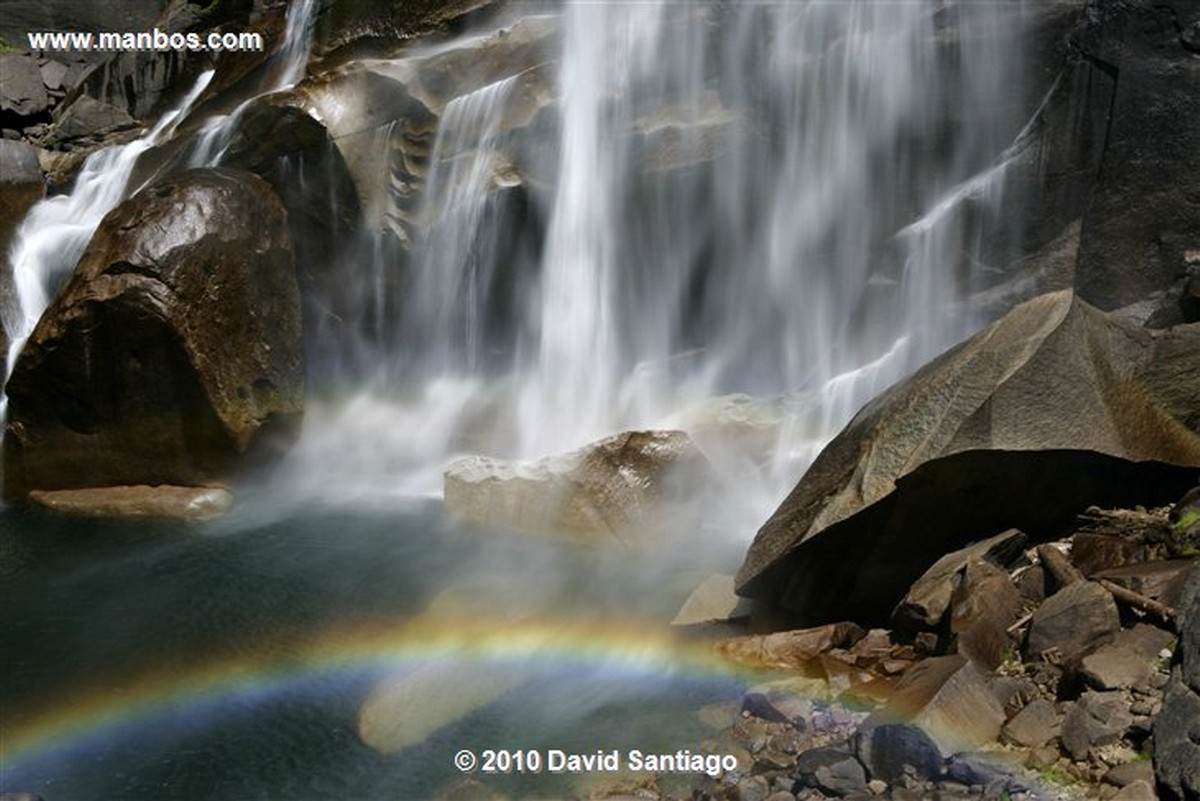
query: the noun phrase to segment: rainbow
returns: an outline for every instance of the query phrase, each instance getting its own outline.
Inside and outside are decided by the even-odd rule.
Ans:
[[[577,620],[500,621],[483,619],[432,619],[424,617],[398,624],[364,624],[325,633],[298,647],[288,646],[285,656],[225,658],[181,668],[162,669],[115,681],[103,681],[64,697],[51,708],[6,720],[0,727],[0,767],[7,773],[32,760],[86,745],[169,711],[197,708],[222,699],[266,697],[301,682],[317,678],[403,670],[440,661],[471,662],[520,662],[551,666],[557,663],[587,664],[616,671],[670,677],[750,680],[763,675],[723,661],[708,644],[683,642],[659,625],[608,622],[582,623]]]

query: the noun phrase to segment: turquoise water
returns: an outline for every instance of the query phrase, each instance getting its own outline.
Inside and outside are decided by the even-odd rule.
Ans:
[[[674,653],[665,624],[697,577],[732,554],[681,549],[666,557],[603,549],[579,550],[502,532],[465,529],[444,518],[438,501],[407,501],[384,508],[359,509],[263,499],[244,501],[227,519],[201,524],[80,521],[6,508],[0,520],[0,791],[32,791],[51,801],[67,799],[426,799],[462,776],[451,761],[458,750],[495,748],[575,751],[694,748],[705,734],[693,712],[702,704],[737,698],[738,679]],[[436,697],[414,720],[430,730],[416,742],[386,755],[364,744],[356,727],[360,705],[379,681],[420,673],[437,675],[444,666],[451,696],[473,676],[507,676],[501,692],[441,726]],[[571,792],[576,777],[544,773],[479,776],[488,786],[525,796]]]

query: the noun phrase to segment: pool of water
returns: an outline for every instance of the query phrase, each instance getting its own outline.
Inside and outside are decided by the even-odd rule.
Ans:
[[[651,553],[612,548],[580,549],[503,532],[464,528],[445,518],[439,501],[411,499],[385,504],[333,504],[264,495],[243,499],[227,518],[206,523],[122,523],[72,520],[8,507],[0,513],[0,791],[30,791],[50,801],[69,799],[430,799],[462,776],[453,759],[460,749],[550,750],[671,752],[696,746],[707,733],[694,713],[701,705],[736,699],[743,681],[709,657],[705,646],[672,636],[666,623],[691,588],[708,570],[736,565],[737,549],[675,546]],[[523,797],[572,793],[578,775],[543,772],[473,776],[503,792]],[[374,733],[368,733],[362,706],[369,697],[382,697],[371,707]]]

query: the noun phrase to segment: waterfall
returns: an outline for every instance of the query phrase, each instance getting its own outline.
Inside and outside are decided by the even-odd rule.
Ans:
[[[764,480],[767,510],[831,436],[869,398],[981,325],[965,302],[978,280],[983,222],[995,227],[1006,149],[1017,132],[1005,117],[1020,90],[1019,57],[995,43],[999,9],[990,4],[864,2],[755,4],[567,3],[560,21],[561,51],[551,124],[504,127],[514,76],[449,101],[441,117],[425,191],[425,239],[412,258],[402,315],[408,335],[392,362],[402,387],[476,385],[479,403],[455,401],[463,416],[430,409],[452,451],[457,431],[476,450],[506,456],[543,456],[629,426],[687,425],[722,396],[748,396],[782,419],[780,441]],[[493,243],[521,232],[499,207],[505,190],[545,217],[542,246],[514,253]],[[489,433],[478,432],[481,414],[489,419]]]

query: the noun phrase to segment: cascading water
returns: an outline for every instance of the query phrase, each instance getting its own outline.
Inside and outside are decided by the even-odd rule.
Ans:
[[[400,320],[408,334],[391,360],[400,386],[476,386],[481,402],[458,402],[462,415],[446,414],[444,394],[425,394],[439,410],[401,412],[450,426],[440,439],[453,449],[456,432],[475,426],[485,404],[493,435],[467,434],[473,449],[505,456],[534,457],[566,449],[622,428],[693,424],[728,393],[745,393],[782,422],[781,439],[751,515],[760,519],[833,433],[863,402],[981,324],[962,302],[973,287],[977,219],[1004,169],[997,166],[1015,131],[1005,126],[1006,100],[1019,90],[1016,53],[1000,53],[988,34],[998,12],[991,4],[964,4],[949,14],[936,3],[686,5],[568,3],[561,21],[561,57],[554,103],[525,127],[500,124],[511,111],[513,74],[450,101],[442,114],[424,195],[424,236],[409,268]],[[516,254],[497,245],[528,230],[531,217],[546,229],[540,246]]]

